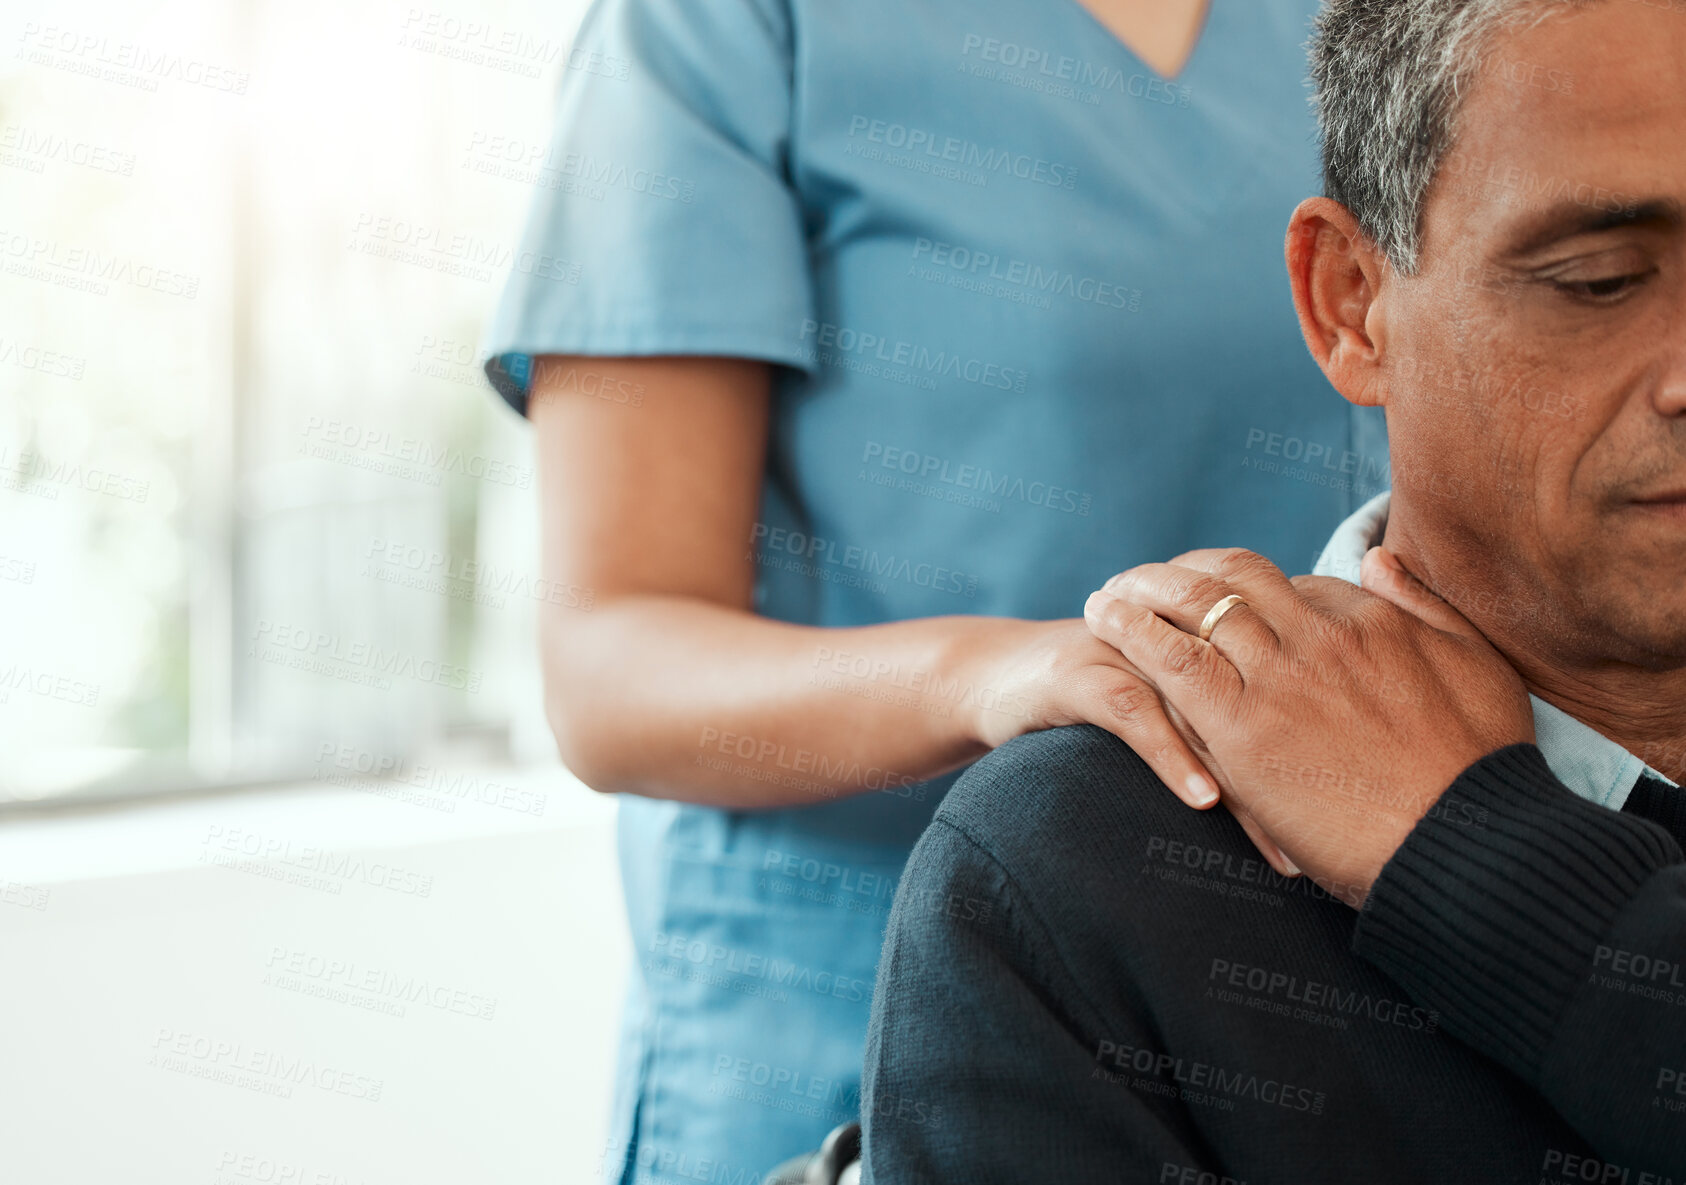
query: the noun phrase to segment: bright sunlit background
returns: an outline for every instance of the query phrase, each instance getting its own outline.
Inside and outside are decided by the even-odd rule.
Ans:
[[[0,245],[5,316],[0,328],[0,595],[11,622],[0,670],[6,762],[0,797],[16,799],[294,774],[325,739],[403,755],[428,738],[472,738],[534,752],[532,664],[524,646],[534,601],[531,461],[522,429],[490,399],[480,373],[476,335],[508,267],[531,186],[558,180],[543,164],[549,102],[581,5],[476,4],[463,14],[427,8],[239,0],[228,4],[62,5],[13,19],[0,84]]]
[[[533,186],[560,183],[544,163],[551,99],[584,4],[491,0],[458,7],[300,0],[8,3],[0,24],[0,833],[1,1180],[23,1183],[265,1181],[259,1163],[323,1172],[322,1181],[588,1180],[595,1172],[621,947],[606,805],[557,769],[540,702],[533,621],[547,590],[537,569],[533,463],[527,432],[482,380],[477,337],[507,272]],[[488,1013],[348,994],[347,965],[497,1003]],[[258,1050],[355,1069],[363,1094],[296,1079],[282,1095]],[[332,867],[303,852],[344,854]]]

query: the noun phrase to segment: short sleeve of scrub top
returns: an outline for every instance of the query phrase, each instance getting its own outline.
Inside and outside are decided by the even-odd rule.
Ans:
[[[775,363],[767,459],[752,539],[756,611],[771,620],[839,627],[953,614],[1080,618],[1085,597],[1116,571],[1202,546],[1249,546],[1292,572],[1309,571],[1333,527],[1389,481],[1380,412],[1349,407],[1328,385],[1303,346],[1281,255],[1288,215],[1320,183],[1303,48],[1318,0],[1214,0],[1193,56],[1175,80],[1158,77],[1074,0],[595,0],[563,71],[551,144],[527,175],[534,202],[501,302],[482,342],[488,378],[517,411],[526,409],[535,355],[726,355]],[[926,781],[720,728],[698,737],[697,762],[790,786],[801,806],[745,813],[623,795],[616,834],[634,959],[603,1180],[751,1182],[858,1112],[861,1055],[883,929],[908,852],[960,770]],[[1019,709],[1002,689],[884,663],[857,648],[816,645],[805,679],[844,706],[859,696],[939,714]],[[614,398],[615,388],[580,370],[544,378],[557,397]],[[924,902],[915,907],[973,909],[976,902]]]
[[[526,230],[486,340],[497,352],[487,360],[487,377],[516,410],[525,412],[533,357],[540,353],[611,355],[691,354],[747,357],[802,368],[809,366],[790,327],[812,315],[811,279],[801,211],[786,177],[792,83],[789,16],[781,3],[644,0],[595,5],[581,28],[558,99],[553,142],[537,164],[523,163],[536,188]]]

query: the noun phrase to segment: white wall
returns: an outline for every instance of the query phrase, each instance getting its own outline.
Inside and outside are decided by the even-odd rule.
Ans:
[[[627,951],[612,845],[613,806],[559,773],[515,775],[505,771],[491,780],[547,797],[542,818],[429,790],[413,801],[320,784],[0,824],[0,1181],[22,1185],[245,1185],[260,1181],[337,1185],[409,1185],[596,1181],[602,1148],[613,1037]],[[262,849],[267,855],[237,868],[217,864]],[[402,1003],[402,1016],[369,1008],[382,1001]],[[288,963],[314,973],[276,980]],[[306,994],[305,987],[347,993],[339,999]]]

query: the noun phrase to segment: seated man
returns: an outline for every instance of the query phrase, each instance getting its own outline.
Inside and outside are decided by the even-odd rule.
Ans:
[[[977,763],[952,791],[910,859],[886,934],[865,1064],[865,1177],[883,1184],[1092,1181],[1344,1185],[1686,1181],[1686,775],[1686,6],[1650,0],[1328,0],[1313,47],[1328,196],[1302,203],[1289,234],[1289,272],[1307,343],[1346,398],[1387,407],[1395,487],[1336,530],[1318,571],[1352,581],[1379,543],[1479,634],[1441,634],[1387,651],[1378,640],[1408,614],[1335,580],[1289,582],[1255,556],[1205,553],[1139,570],[1089,609],[1090,625],[1144,669],[1216,758],[1231,811],[1188,811],[1120,740],[1092,725],[1024,735]],[[1273,695],[1309,705],[1368,694],[1368,716],[1324,731],[1325,755],[1308,759],[1259,693],[1275,679]],[[1261,861],[1238,815],[1310,874]],[[1224,740],[1229,728],[1254,731],[1253,749]],[[1226,587],[1244,599],[1212,620]]]

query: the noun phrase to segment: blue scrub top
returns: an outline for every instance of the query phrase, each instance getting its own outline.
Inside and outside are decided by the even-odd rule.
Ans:
[[[1248,545],[1291,571],[1308,571],[1333,526],[1388,482],[1382,420],[1335,395],[1308,357],[1292,309],[1281,249],[1291,209],[1320,188],[1302,48],[1316,0],[1214,0],[1194,56],[1175,80],[1161,79],[1074,0],[596,0],[563,73],[553,144],[529,174],[537,187],[529,224],[485,346],[491,382],[522,411],[533,354],[726,354],[778,362],[769,453],[754,538],[757,612],[779,620],[838,627],[960,612],[1042,619],[1080,616],[1086,596],[1117,570],[1200,546]],[[905,856],[955,775],[911,786],[897,772],[864,768],[847,775],[870,792],[772,812],[733,812],[628,796],[620,810],[620,856],[636,962],[604,1179],[749,1182],[857,1112],[860,1058],[882,929]],[[922,682],[923,672],[873,670],[871,656],[819,651],[812,678],[842,695],[891,695]],[[742,765],[737,738],[705,737],[697,760]],[[584,373],[559,381],[580,396],[632,400]],[[801,786],[819,757],[790,751],[779,774]]]

